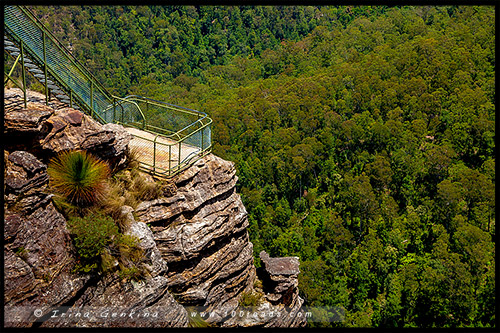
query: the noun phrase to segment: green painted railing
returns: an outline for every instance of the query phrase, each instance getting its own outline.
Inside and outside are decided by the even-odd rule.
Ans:
[[[78,107],[101,123],[116,123],[142,131],[131,130],[134,136],[131,146],[138,152],[141,168],[159,177],[171,177],[211,150],[211,120],[205,113],[135,95],[122,98],[112,95],[65,47],[29,10],[22,6],[4,6],[4,42],[13,46],[5,47],[5,51],[15,59],[12,69],[5,76],[4,86],[9,80],[23,90],[25,106],[27,102],[27,95],[25,72],[30,73],[44,85],[47,105],[52,95],[51,92],[59,92],[58,98],[72,106]],[[22,83],[16,82],[12,76],[13,70],[19,64],[22,69]]]

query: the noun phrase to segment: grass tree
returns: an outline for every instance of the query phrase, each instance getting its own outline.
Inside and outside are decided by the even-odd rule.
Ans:
[[[81,206],[87,206],[95,203],[103,199],[106,189],[106,180],[110,174],[110,169],[106,162],[100,160],[91,154],[84,151],[65,151],[52,158],[48,167],[48,171],[50,178],[50,184],[58,193],[65,197],[68,202]]]

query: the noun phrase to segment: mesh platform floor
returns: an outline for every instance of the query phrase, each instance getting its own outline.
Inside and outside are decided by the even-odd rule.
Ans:
[[[156,150],[156,155],[154,152],[154,143],[151,141],[155,139],[156,135],[151,133],[134,128],[126,127],[127,131],[134,136],[134,137],[129,144],[130,150],[136,150],[139,161],[151,166],[142,165],[152,170],[153,161],[153,157],[155,157],[155,166],[157,172],[162,172],[166,171],[170,168],[173,168],[179,164],[179,145],[176,141],[160,136],[157,137]],[[201,150],[185,143],[181,143],[181,153],[180,160],[182,162],[191,155],[192,157]],[[142,139],[144,138],[149,139],[149,140]]]

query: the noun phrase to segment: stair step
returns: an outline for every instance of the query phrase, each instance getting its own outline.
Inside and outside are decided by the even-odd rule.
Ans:
[[[44,72],[36,68],[30,68],[29,71],[33,73],[40,74],[44,74]]]
[[[70,104],[70,100],[68,99],[60,99],[61,102],[66,104]]]
[[[38,68],[38,66],[32,63],[26,63],[26,60],[24,66],[30,68]]]
[[[21,53],[19,52],[14,52],[10,53],[12,55],[10,56],[16,57]]]
[[[52,91],[59,89],[61,89],[56,85],[52,84],[48,84],[48,88],[54,90]]]
[[[65,95],[65,92],[59,89],[51,89],[52,93],[53,93],[57,95]]]
[[[34,76],[41,79],[45,79],[45,76],[42,74],[35,74]]]
[[[6,39],[4,39],[4,45],[9,46],[13,46],[16,45],[12,42]]]
[[[56,98],[61,99],[61,98],[64,99],[68,99],[69,101],[69,97],[65,95],[56,95]]]
[[[10,51],[14,51],[19,52],[20,50],[19,48],[12,46],[5,46],[4,49]]]

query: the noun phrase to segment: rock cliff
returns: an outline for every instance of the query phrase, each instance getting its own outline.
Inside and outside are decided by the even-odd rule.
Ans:
[[[79,148],[91,151],[117,168],[125,164],[130,136],[121,126],[110,124],[102,126],[77,110],[61,106],[55,109],[32,101],[25,110],[13,101],[15,92],[4,93],[11,106],[6,109],[4,134],[10,137],[24,138],[7,143],[4,156],[5,194],[4,254],[5,262],[5,300],[7,326],[57,327],[61,326],[144,327],[184,327],[192,324],[187,309],[198,307],[214,314],[204,321],[213,326],[252,326],[293,327],[305,325],[305,319],[292,317],[245,320],[237,320],[229,315],[241,309],[240,300],[245,294],[256,293],[261,295],[259,309],[270,311],[286,310],[300,313],[303,300],[298,296],[297,279],[299,272],[299,258],[271,258],[261,253],[263,267],[257,271],[253,263],[253,244],[249,241],[247,214],[236,188],[237,177],[234,164],[211,154],[206,156],[173,178],[164,196],[154,200],[141,202],[136,208],[122,206],[122,212],[127,218],[130,226],[126,233],[137,237],[144,252],[144,261],[150,273],[139,282],[123,280],[115,273],[100,275],[89,275],[74,273],[75,253],[65,219],[55,208],[48,185],[47,164],[50,157],[62,150]],[[37,323],[33,315],[17,320],[23,313],[16,313],[14,306],[27,306],[60,307],[69,313],[78,309],[112,307],[121,311],[150,312],[154,310],[160,313],[160,318],[142,320],[136,317],[117,320],[110,318],[76,318],[64,321],[52,318],[49,312],[43,312]],[[263,282],[263,287],[256,287],[259,280]]]
[[[169,268],[168,274],[170,291],[184,304],[206,306],[223,311],[231,310],[237,306],[238,301],[236,296],[251,285],[255,277],[255,270],[253,266],[253,245],[249,242],[247,230],[248,224],[246,211],[235,189],[237,178],[233,164],[213,155],[209,155],[173,179],[178,191],[171,197],[141,203],[135,212],[140,221],[150,224],[154,239]]]

